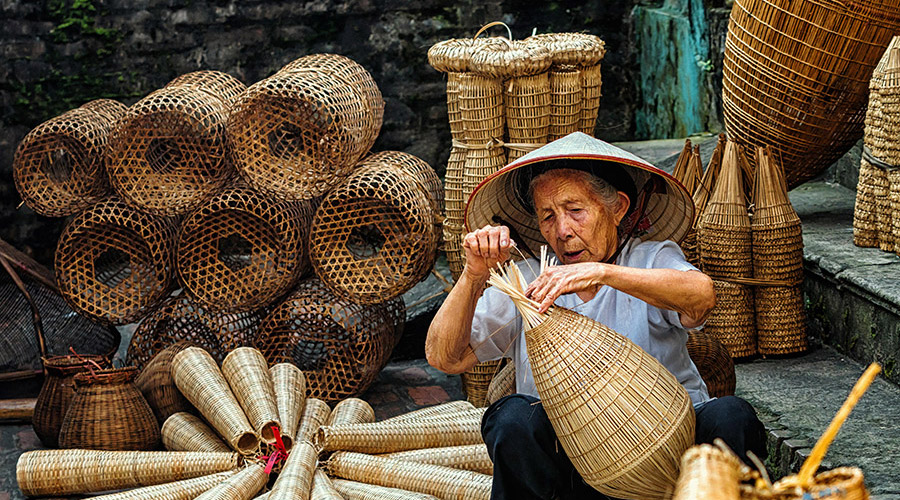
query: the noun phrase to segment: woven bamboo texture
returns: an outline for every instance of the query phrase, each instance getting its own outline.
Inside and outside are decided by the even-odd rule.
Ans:
[[[104,99],[89,103],[46,121],[33,129],[24,137],[17,147],[13,162],[13,175],[16,187],[26,204],[37,213],[51,217],[72,215],[105,198],[110,190],[104,163],[106,146],[109,134],[117,119],[124,114],[126,107],[115,101]]]
[[[36,401],[32,421],[33,429],[45,447],[54,448],[59,446],[59,432],[67,410],[75,394],[74,377],[77,373],[88,371],[90,365],[88,360],[96,362],[102,366],[106,366],[107,360],[103,357],[98,355],[70,356],[54,356],[44,359],[45,377],[41,390]]]
[[[800,488],[795,485],[780,485],[781,481],[775,484],[773,489],[757,489],[749,485],[741,485],[741,500],[800,500],[812,498],[826,500],[866,500],[870,498],[869,493],[865,487],[863,472],[855,467],[840,467],[819,474],[813,478],[812,484],[807,488]],[[794,475],[788,477],[794,480]]]
[[[175,355],[186,348],[196,346],[191,341],[177,341],[154,356],[150,360],[135,379],[135,385],[141,392],[152,409],[159,423],[163,424],[169,416],[179,412],[189,412],[193,408],[176,387],[171,372],[171,362]]]
[[[754,300],[756,308],[756,322],[758,350],[760,354],[769,355],[784,355],[801,353],[808,350],[807,322],[802,286],[756,286],[754,292]]]
[[[268,479],[268,475],[261,464],[255,463],[247,466],[236,474],[198,496],[194,500],[248,500],[256,496],[264,487]]]
[[[416,449],[467,445],[483,443],[480,430],[481,417],[485,409],[474,409],[467,412],[446,417],[432,417],[402,421],[386,421],[373,423],[336,426],[324,426],[319,429],[316,438],[316,444],[325,451],[332,451],[336,450],[380,454]]]
[[[233,102],[229,99],[245,89],[244,85],[229,75],[219,72],[205,71],[184,75],[163,88],[151,93],[130,107],[118,122],[109,139],[107,170],[113,187],[122,200],[134,207],[151,214],[170,217],[184,214],[196,208],[205,200],[220,190],[236,173],[226,154],[225,126]]]
[[[236,471],[229,471],[190,479],[140,488],[112,494],[92,497],[99,500],[192,500],[206,491],[216,486],[236,473]]]
[[[338,294],[359,303],[380,303],[405,293],[428,274],[433,266],[439,239],[437,222],[430,198],[417,181],[404,170],[384,162],[358,168],[347,180],[325,195],[316,213],[310,233],[310,256],[317,275]]]
[[[217,362],[221,362],[228,352],[238,347],[250,345],[266,311],[262,310],[239,313],[224,311],[214,311],[183,294],[179,296],[167,299],[156,309],[144,318],[136,329],[128,348],[126,359],[129,364],[142,368],[146,371],[150,369],[152,359],[164,350],[181,342],[186,342],[207,350]],[[165,362],[171,364],[171,358]],[[158,362],[165,361],[165,357]]]
[[[160,441],[160,428],[152,410],[134,383],[138,370],[132,366],[119,369],[97,370],[76,374],[74,378],[76,392],[65,414],[59,434],[59,445],[63,448],[114,450],[151,450],[156,448]]]
[[[231,450],[211,428],[199,418],[192,414],[185,412],[173,413],[163,424],[161,431],[163,446],[169,451],[231,452]]]
[[[363,393],[371,384],[388,360],[390,352],[399,340],[393,318],[389,317],[384,307],[358,304],[337,297],[317,279],[302,281],[282,304],[274,308],[260,327],[255,343],[270,364],[285,362],[293,363],[304,372],[308,396],[334,402]]]
[[[443,231],[444,251],[447,257],[451,274],[454,280],[458,279],[464,266],[464,253],[462,245],[465,200],[463,183],[465,162],[468,150],[464,147],[465,139],[458,99],[460,73],[449,73],[447,83],[447,93],[448,113],[453,144],[445,170],[444,185],[444,198],[445,218],[443,224]]]
[[[514,363],[507,363],[492,379],[488,387],[485,397],[485,406],[489,406],[501,398],[516,393],[516,372]]]
[[[413,462],[439,465],[452,468],[477,472],[489,475],[493,475],[493,465],[485,445],[482,443],[478,444],[460,446],[429,448],[390,453],[377,456]]]
[[[696,330],[689,333],[686,345],[688,353],[707,387],[708,393],[711,397],[722,397],[735,394],[736,378],[734,363],[728,350],[717,338],[705,331]]]
[[[733,454],[708,444],[691,447],[683,456],[681,462],[681,471],[673,498],[673,500],[694,500],[698,499],[715,500],[738,500],[740,496],[739,486],[740,482],[740,460]]]
[[[306,381],[303,372],[293,364],[287,363],[277,363],[269,369],[272,380],[280,422],[282,426],[280,430],[284,444],[287,449],[291,448],[298,429],[300,420],[306,401]]]
[[[451,73],[467,72],[471,70],[471,61],[474,53],[482,51],[495,46],[509,46],[509,40],[501,37],[486,37],[478,38],[451,39],[438,42],[427,51],[428,63],[437,70],[446,73]]]
[[[548,142],[550,122],[550,83],[548,73],[544,72],[535,75],[513,78],[503,87],[504,107],[506,118],[509,140],[506,146],[508,153],[508,162],[512,162],[535,148]]]
[[[308,440],[298,443],[291,451],[269,495],[269,500],[309,500],[311,496],[312,484],[317,462],[317,450]]]
[[[457,499],[486,500],[490,498],[492,478],[488,475],[429,464],[422,464],[393,459],[372,456],[366,454],[340,451],[333,454],[329,459],[326,466],[329,474],[346,479],[430,494],[442,499]]]
[[[364,400],[357,398],[348,398],[337,403],[331,412],[326,425],[330,426],[366,423],[373,423],[375,420],[375,414],[373,408]]]
[[[878,247],[880,243],[877,204],[878,199],[888,197],[890,193],[890,184],[883,170],[871,164],[865,157],[861,161],[854,213],[853,239],[855,246],[866,247]]]
[[[813,177],[840,157],[857,141],[864,117],[868,80],[883,50],[900,28],[900,0],[882,0],[863,4],[834,2],[792,2],[788,0],[738,0],[731,11],[723,65],[723,101],[726,129],[730,137],[754,145],[772,145],[783,152],[788,187],[793,187]]]
[[[503,366],[503,358],[499,360],[480,362],[468,370],[461,374],[462,389],[468,401],[472,403],[475,407],[482,407],[487,406],[485,402],[488,389],[492,380]]]
[[[469,401],[451,401],[423,408],[382,420],[381,422],[400,422],[420,419],[434,417],[449,417],[467,413],[475,408]]]
[[[595,65],[586,67],[581,69],[582,81],[582,95],[581,112],[579,120],[579,131],[595,137],[594,133],[596,126],[597,117],[599,113],[602,83],[601,66],[597,64]]]
[[[204,418],[232,448],[244,454],[254,453],[259,446],[259,438],[244,413],[215,361],[207,352],[200,348],[192,347],[177,354],[172,362],[172,371],[177,387],[188,400],[200,411]]]
[[[120,201],[112,199],[96,204],[73,218],[63,230],[56,249],[54,266],[60,293],[72,308],[95,321],[109,325],[122,325],[138,320],[160,301],[169,290],[174,280],[174,254],[176,225],[173,220],[147,215],[129,207]]]
[[[422,493],[408,491],[402,489],[373,485],[362,482],[345,480],[346,479],[333,479],[334,487],[345,500],[438,500],[435,496]]]
[[[551,142],[579,130],[582,111],[582,80],[581,71],[574,67],[562,66],[550,71],[549,75],[550,93],[550,121],[548,137],[548,141]]]
[[[281,427],[273,384],[266,360],[257,349],[249,347],[240,347],[228,354],[222,364],[222,372],[253,428],[263,441],[270,444],[275,442],[274,428]]]
[[[582,33],[547,33],[534,35],[525,39],[526,42],[543,45],[550,50],[552,62],[556,65],[592,66],[600,63],[606,52],[605,44],[598,36]]]
[[[196,300],[212,309],[233,312],[244,312],[269,305],[286,292],[310,269],[306,246],[312,214],[315,208],[312,202],[285,202],[273,200],[239,183],[217,194],[182,221],[178,241],[178,269],[181,280],[188,291]]]
[[[501,145],[505,129],[505,120],[503,102],[503,84],[501,79],[484,77],[470,73],[459,74],[458,95],[459,107],[467,153],[463,173],[463,200],[467,199],[472,190],[482,179],[498,170],[506,163],[505,153]]]
[[[368,156],[361,161],[360,166],[380,165],[384,164],[396,166],[408,174],[418,182],[422,191],[427,193],[435,214],[439,215],[443,214],[443,201],[444,197],[443,184],[434,169],[422,159],[410,154],[398,151],[382,151]]]
[[[231,470],[238,466],[239,456],[235,453],[161,452],[129,451],[63,450],[40,450],[22,453],[17,463],[16,476],[20,490],[27,496],[52,496],[108,491],[167,483]]]
[[[296,442],[307,442],[314,443],[320,427],[326,424],[330,415],[331,410],[327,403],[319,399],[310,397],[307,400],[300,420],[296,438]]]
[[[716,305],[708,317],[704,331],[718,340],[726,347],[733,358],[744,358],[758,354],[754,297],[753,289],[749,286],[714,279],[714,286],[716,297]]]
[[[314,500],[346,500],[335,487],[332,481],[322,469],[316,469],[313,478],[311,493],[311,498]]]
[[[473,52],[469,63],[468,70],[477,75],[489,78],[510,79],[517,77],[534,75],[546,72],[552,63],[551,54],[548,48],[540,44],[526,43],[519,41],[509,41],[505,43],[494,43],[483,46]]]

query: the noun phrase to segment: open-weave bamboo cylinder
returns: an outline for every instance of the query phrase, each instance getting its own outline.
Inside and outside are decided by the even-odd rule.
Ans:
[[[476,408],[470,402],[458,400],[439,404],[423,408],[395,416],[381,421],[382,422],[400,422],[432,417],[451,416],[465,414]]]
[[[310,500],[314,474],[316,470],[317,452],[314,446],[309,441],[302,441],[293,447],[268,497],[269,500]]]
[[[297,442],[314,442],[317,434],[321,426],[325,425],[329,417],[331,410],[327,403],[317,398],[307,398],[303,413],[299,422],[299,426],[295,440]]]
[[[600,64],[595,64],[581,69],[582,83],[582,97],[581,110],[578,130],[593,137],[596,126],[597,117],[599,113],[602,81]]]
[[[115,199],[110,199],[96,204],[73,218],[62,232],[56,249],[54,266],[60,293],[72,308],[95,321],[105,324],[122,325],[138,320],[156,305],[170,289],[174,279],[174,254],[176,225],[173,220],[144,214]]]
[[[104,163],[108,136],[118,118],[125,113],[126,107],[116,101],[104,99],[93,101],[40,124],[29,132],[18,145],[13,162],[13,177],[18,191],[27,205],[36,212],[45,216],[66,216],[76,213],[105,198],[110,190]]]
[[[233,475],[238,471],[234,470],[185,480],[134,489],[102,496],[90,497],[99,500],[192,500],[206,491],[218,485]]]
[[[315,209],[313,202],[281,202],[260,194],[240,182],[217,194],[183,220],[178,239],[178,270],[183,284],[191,296],[211,309],[244,312],[268,305],[289,290],[310,268],[306,246],[312,214]]]
[[[306,381],[303,372],[293,364],[287,363],[278,363],[271,367],[270,370],[281,426],[280,430],[283,442],[287,449],[291,448],[296,435],[306,400]]]
[[[485,445],[483,443],[470,445],[445,447],[429,448],[396,452],[377,456],[413,462],[430,464],[483,473],[484,474],[493,475],[493,465]]]
[[[168,299],[142,320],[135,332],[129,345],[126,358],[128,364],[149,370],[163,350],[183,342],[203,348],[209,352],[217,362],[221,362],[228,352],[238,347],[250,345],[257,329],[264,316],[265,310],[250,311],[241,313],[226,311],[214,311],[183,294]],[[167,370],[172,360],[167,356],[156,362],[166,364],[159,368]]]
[[[736,374],[733,360],[727,348],[716,337],[705,331],[696,330],[689,332],[686,346],[690,358],[697,368],[704,382],[711,397],[721,397],[734,394],[736,385]]]
[[[325,425],[331,426],[336,425],[344,425],[366,423],[371,423],[375,421],[375,413],[370,404],[360,398],[348,398],[337,403],[331,412],[328,420]]]
[[[443,249],[446,256],[451,274],[454,280],[458,279],[461,274],[465,264],[465,255],[463,247],[464,225],[464,211],[465,203],[463,181],[463,173],[467,151],[458,145],[452,147],[445,172],[444,192],[445,216],[443,223]]]
[[[707,206],[720,170],[726,142],[724,134],[720,134],[707,167],[702,173],[701,179],[692,194],[692,198],[695,208],[695,216],[692,227],[685,239],[686,243],[682,244],[686,259],[694,266],[702,268],[700,256],[699,235],[699,226],[702,215]]]
[[[240,347],[228,354],[222,364],[222,372],[244,412],[253,427],[264,442],[269,443],[275,443],[274,427],[281,427],[273,384],[266,360],[257,349],[249,347]]]
[[[189,341],[178,341],[153,356],[135,379],[135,384],[148,402],[160,424],[166,421],[169,416],[179,412],[188,412],[193,408],[176,387],[171,372],[171,362],[177,352],[196,345]]]
[[[676,488],[673,500],[740,500],[739,486],[741,479],[740,469],[741,465],[740,460],[732,453],[707,444],[691,447],[683,456],[681,462],[681,471]]]
[[[547,71],[537,74],[511,78],[504,88],[504,102],[509,140],[506,147],[508,152],[508,162],[514,161],[540,145],[546,144],[548,140],[550,121],[550,83]]]
[[[868,2],[796,2],[789,0],[737,0],[731,12],[723,62],[723,104],[726,129],[730,137],[753,146],[769,145],[782,151],[788,188],[794,187],[818,174],[841,156],[858,140],[864,114],[869,78],[884,49],[900,29],[900,0],[879,0]]]
[[[146,212],[162,216],[177,216],[191,211],[223,187],[236,172],[226,156],[225,126],[235,96],[247,88],[238,80],[224,73],[213,71],[201,71],[184,75],[132,105],[118,122],[109,139],[107,169],[113,187],[125,203]]]
[[[514,363],[507,363],[492,379],[488,387],[485,397],[485,406],[489,406],[501,398],[516,393],[516,372]]]
[[[195,500],[248,500],[254,497],[266,484],[268,477],[262,464],[254,463],[247,466],[239,472],[195,498]]]
[[[500,169],[506,162],[506,156],[501,144],[505,129],[505,120],[503,104],[503,83],[500,79],[481,76],[471,73],[464,73],[459,76],[459,107],[463,124],[467,152],[463,175],[463,199],[467,199],[472,190],[486,177]]]
[[[172,363],[173,376],[180,391],[201,413],[232,448],[244,454],[254,453],[259,446],[259,437],[254,431],[214,359],[204,349],[192,347],[177,354]]]
[[[173,413],[163,424],[161,430],[163,446],[170,451],[192,451],[227,452],[232,451],[210,427],[199,418],[192,414],[185,412]]]
[[[500,371],[503,366],[503,359],[493,361],[479,362],[461,375],[462,390],[466,396],[467,400],[477,407],[484,407],[487,393],[489,386],[495,375]]]
[[[716,298],[716,305],[707,320],[704,331],[718,340],[724,345],[733,358],[742,358],[752,356],[758,353],[753,288],[747,285],[728,282],[713,279]]]
[[[41,450],[22,453],[17,463],[16,476],[20,490],[27,496],[55,496],[107,491],[161,484],[231,470],[238,466],[239,455],[234,453],[168,452],[77,450]]]
[[[551,142],[579,130],[581,116],[582,88],[581,71],[574,67],[568,66],[559,66],[550,71],[549,75],[550,93],[550,122],[548,140]]]
[[[346,500],[335,488],[331,480],[322,469],[316,469],[314,475],[312,484],[311,497],[314,500]]]
[[[334,479],[333,482],[335,488],[345,500],[438,500],[435,496],[422,493],[408,491],[402,489],[379,486],[357,481],[351,481],[343,479]]]
[[[304,372],[308,396],[334,402],[362,393],[371,385],[388,360],[391,351],[399,340],[393,318],[390,318],[383,306],[362,305],[337,297],[316,278],[302,281],[285,301],[273,309],[260,327],[255,343],[270,364],[285,362],[293,363]]]

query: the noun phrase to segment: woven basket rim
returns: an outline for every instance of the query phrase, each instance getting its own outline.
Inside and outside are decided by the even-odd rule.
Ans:
[[[136,367],[124,367],[122,368],[115,368],[95,371],[81,372],[75,375],[75,382],[77,386],[104,385],[122,384],[131,382],[136,378],[140,370]]]
[[[108,364],[108,360],[105,356],[97,354],[88,354],[84,355],[61,355],[41,357],[45,369],[56,374],[66,375],[75,374],[85,371],[92,365],[91,361],[104,365]]]

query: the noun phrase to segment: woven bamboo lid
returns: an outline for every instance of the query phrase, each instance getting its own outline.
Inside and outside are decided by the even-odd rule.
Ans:
[[[525,39],[526,43],[543,45],[550,51],[553,64],[561,65],[592,66],[598,64],[603,58],[606,52],[605,43],[598,36],[582,33],[550,33],[533,35]]]

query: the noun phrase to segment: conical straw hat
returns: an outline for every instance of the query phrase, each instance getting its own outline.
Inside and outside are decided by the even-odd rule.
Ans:
[[[330,426],[335,425],[341,425],[367,423],[371,423],[375,421],[374,409],[364,400],[357,398],[348,398],[338,403],[331,412],[326,424]]]
[[[209,353],[200,348],[192,347],[177,354],[172,362],[172,370],[176,385],[189,401],[201,412],[204,417],[228,443],[234,449],[245,454],[253,453],[259,447],[259,437],[254,431],[219,368]]]
[[[314,446],[308,441],[302,441],[293,447],[269,495],[269,500],[309,500],[317,461],[317,452]]]
[[[430,464],[483,473],[493,475],[493,464],[484,443],[470,445],[429,448],[396,452],[377,456],[413,462]]]
[[[107,495],[91,497],[96,500],[191,500],[237,473],[237,470],[233,470],[185,480],[145,487]]]
[[[231,452],[230,447],[222,441],[216,433],[199,418],[192,414],[185,412],[179,412],[172,415],[163,423],[161,432],[163,444],[168,451],[196,451],[219,452]]]
[[[306,384],[303,372],[293,364],[287,363],[280,363],[270,367],[270,374],[273,382],[275,397],[281,424],[281,436],[286,448],[290,449],[296,436],[300,420],[306,401]]]
[[[268,477],[262,464],[255,463],[249,465],[233,476],[199,496],[194,500],[248,500],[254,497],[266,484]]]
[[[251,424],[263,441],[267,443],[275,443],[274,427],[281,427],[271,376],[265,359],[258,349],[247,347],[240,347],[228,354],[222,364],[222,371],[234,394]]]
[[[320,469],[316,469],[313,480],[311,498],[315,500],[345,500],[343,496],[336,490],[330,478],[326,475],[324,471]]]

